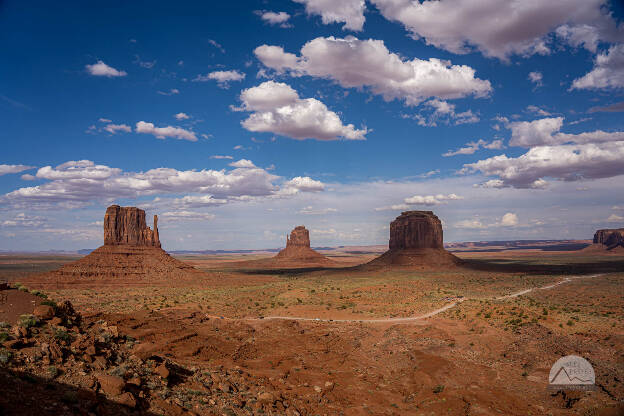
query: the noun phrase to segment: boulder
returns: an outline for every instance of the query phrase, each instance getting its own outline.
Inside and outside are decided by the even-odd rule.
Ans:
[[[123,378],[116,376],[109,375],[102,373],[98,373],[96,377],[100,385],[101,390],[108,395],[115,396],[120,395],[123,391],[125,386],[125,382]]]
[[[154,230],[147,227],[145,217],[145,211],[135,207],[121,207],[118,205],[113,205],[107,208],[104,219],[104,245],[124,245],[137,246],[160,247],[159,235],[157,225],[157,216],[154,216]]]
[[[33,313],[36,317],[41,319],[48,320],[54,317],[54,310],[51,306],[47,305],[39,305],[34,309]]]

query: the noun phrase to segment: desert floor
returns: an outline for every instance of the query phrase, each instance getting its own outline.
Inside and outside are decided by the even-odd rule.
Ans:
[[[148,382],[135,410],[152,414],[434,415],[621,415],[624,393],[624,256],[519,250],[481,253],[460,253],[470,266],[447,271],[379,269],[370,271],[353,266],[371,260],[375,254],[343,254],[333,259],[345,266],[328,269],[307,268],[279,270],[235,269],[232,265],[251,256],[178,256],[206,273],[193,281],[116,280],[59,284],[26,277],[33,272],[49,270],[76,258],[57,256],[0,256],[0,278],[21,282],[32,291],[37,289],[56,301],[70,300],[88,325],[116,326],[126,341],[124,346],[137,362],[112,363],[105,371],[125,373],[127,378],[164,359],[177,371],[174,379]],[[572,354],[587,358],[595,368],[598,390],[590,392],[557,393],[546,389],[549,369],[559,357]],[[77,385],[77,374],[69,367],[54,375],[54,383],[65,388]],[[42,366],[24,364],[20,374],[52,382]],[[60,402],[55,409],[72,412],[72,404]],[[9,308],[0,304],[0,321]]]

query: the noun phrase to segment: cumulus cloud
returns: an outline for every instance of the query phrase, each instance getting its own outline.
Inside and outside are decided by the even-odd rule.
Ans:
[[[178,120],[185,120],[190,118],[191,117],[187,114],[183,112],[181,112],[174,115],[174,117]]]
[[[287,23],[290,18],[290,14],[283,12],[264,11],[258,13],[261,19],[265,22],[271,25],[278,25],[283,28],[288,28],[293,26]]]
[[[133,130],[132,129],[131,127],[125,124],[108,124],[102,128],[104,129],[104,130],[112,134],[116,134],[118,132],[124,132],[129,133]]]
[[[536,87],[540,87],[544,84],[542,83],[543,79],[543,75],[541,72],[535,71],[534,72],[530,72],[528,75],[528,79],[533,83],[534,83]]]
[[[476,49],[486,56],[499,58],[505,60],[510,56],[516,54],[524,56],[536,54],[550,54],[552,39],[557,38],[575,47],[582,46],[594,52],[599,41],[613,42],[621,36],[622,28],[618,29],[614,20],[609,13],[607,0],[561,0],[539,1],[511,0],[506,1],[490,0],[475,1],[467,0],[414,1],[410,0],[371,0],[385,18],[401,23],[416,38],[423,38],[427,44],[459,54],[466,54]]]
[[[309,177],[302,177],[298,176],[291,179],[283,184],[283,187],[289,190],[301,191],[306,192],[317,192],[325,190],[325,185],[320,181],[315,180]]]
[[[389,101],[396,99],[405,101],[406,105],[416,105],[429,98],[454,99],[468,96],[485,97],[492,91],[490,81],[475,78],[475,69],[465,65],[453,65],[448,61],[432,58],[425,60],[418,59],[404,60],[398,55],[389,51],[382,40],[359,40],[351,35],[343,39],[331,37],[324,38],[320,37],[307,42],[302,48],[299,56],[286,52],[279,46],[261,45],[255,49],[254,53],[265,66],[280,73],[288,72],[293,76],[309,76],[333,80],[345,88],[365,88]]]
[[[405,198],[403,203],[375,208],[376,211],[397,210],[406,210],[411,209],[412,206],[435,206],[445,204],[449,201],[457,200],[461,200],[464,198],[453,193],[446,195],[442,194],[421,196],[423,195],[416,195],[411,197]]]
[[[242,159],[235,162],[230,163],[229,166],[239,168],[256,168],[256,167],[252,161],[246,159]]]
[[[533,105],[528,105],[526,109],[529,112],[534,113],[541,116],[551,116],[551,113],[537,106]]]
[[[330,0],[292,0],[305,5],[306,13],[310,15],[317,15],[321,16],[323,24],[340,23],[344,23],[343,30],[362,31],[365,20],[364,14],[365,8],[365,0],[342,0],[338,1]]]
[[[624,221],[624,217],[614,214],[613,214],[609,216],[606,221],[609,222],[622,222]]]
[[[624,87],[624,42],[609,48],[608,52],[598,54],[595,59],[594,68],[588,73],[582,77],[574,80],[570,89],[612,89]]]
[[[0,164],[0,176],[13,173],[19,173],[27,170],[34,169],[34,166],[21,165],[21,164],[16,165]]]
[[[126,76],[127,72],[118,70],[106,64],[103,61],[99,60],[96,64],[88,65],[85,66],[88,73],[95,76],[115,77],[119,77]]]
[[[518,220],[518,216],[514,213],[508,213],[504,214],[500,222],[500,225],[503,226],[508,227],[512,227],[518,225],[519,221]]]
[[[214,71],[205,75],[199,75],[192,81],[197,82],[205,82],[211,80],[215,80],[221,88],[229,88],[229,83],[241,81],[245,79],[246,75],[237,70],[229,70],[225,71]]]
[[[286,180],[250,163],[245,163],[246,167],[236,167],[231,170],[188,170],[184,171],[168,168],[151,169],[145,172],[124,172],[120,169],[97,164],[88,160],[66,162],[56,167],[48,166],[40,168],[35,177],[49,181],[41,185],[21,188],[6,194],[0,198],[0,203],[6,204],[31,206],[37,204],[57,204],[63,202],[73,202],[76,207],[96,201],[108,201],[121,198],[136,198],[141,196],[163,194],[195,194],[176,199],[172,203],[186,208],[202,206],[219,205],[229,200],[242,200],[255,197],[282,197],[303,192],[316,192],[324,190],[324,184],[309,177],[297,177]]]
[[[503,215],[500,219],[494,222],[490,223],[485,223],[478,217],[470,219],[458,221],[458,222],[454,224],[454,228],[463,229],[483,229],[501,227],[516,227],[520,225],[518,215],[514,213],[508,212]]]
[[[480,149],[494,149],[498,150],[503,148],[503,140],[493,140],[492,142],[488,142],[482,139],[478,139],[480,140],[469,142],[463,147],[455,151],[450,150],[441,156],[447,157],[459,155],[468,155],[473,154]]]
[[[457,113],[455,110],[455,105],[439,99],[432,99],[427,101],[423,104],[423,108],[419,114],[410,115],[404,115],[403,118],[411,118],[418,121],[418,125],[423,126],[436,127],[438,123],[459,125],[464,124],[472,124],[480,121],[480,118],[470,110]],[[432,108],[432,112],[428,114],[425,111]]]
[[[160,139],[171,138],[175,138],[181,140],[196,141],[198,140],[194,132],[178,127],[169,126],[165,127],[157,127],[152,123],[142,121],[136,122],[136,132],[139,133],[151,134]]]
[[[518,188],[543,188],[547,185],[544,178],[548,177],[566,181],[573,181],[587,179],[606,178],[624,174],[624,165],[621,161],[624,156],[624,141],[532,147],[528,152],[518,157],[508,157],[504,154],[469,164],[465,164],[460,172],[464,173],[473,172],[480,172],[487,176],[496,176],[498,180],[485,182],[486,187],[503,187],[510,186]]]
[[[254,132],[269,132],[299,140],[310,138],[320,140],[335,140],[342,138],[349,140],[364,140],[367,129],[355,129],[353,124],[344,125],[336,113],[328,109],[326,105],[320,101],[313,98],[301,99],[296,91],[287,84],[271,81],[267,81],[258,86],[243,90],[240,95],[242,110],[251,112],[248,118],[240,122],[245,129]]]
[[[572,143],[582,144],[591,143],[600,143],[622,141],[624,140],[624,132],[607,132],[600,130],[575,134],[562,133],[558,131],[563,127],[564,117],[550,117],[531,121],[511,122],[506,125],[513,133],[508,145],[515,146],[526,147]]]

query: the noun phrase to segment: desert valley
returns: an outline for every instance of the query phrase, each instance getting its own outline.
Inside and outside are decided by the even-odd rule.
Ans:
[[[391,223],[389,248],[384,254],[331,250],[325,255],[310,248],[310,233],[304,226],[296,226],[277,255],[185,255],[175,259],[160,247],[156,217],[153,229],[147,228],[143,209],[110,206],[104,218],[104,245],[81,258],[5,255],[0,257],[0,271],[9,284],[0,312],[3,329],[1,409],[10,414],[93,414],[236,415],[252,414],[299,415],[331,414],[498,415],[619,415],[624,394],[624,291],[624,230],[600,230],[584,249],[548,251],[549,243],[540,248],[485,251],[457,250],[454,255],[443,247],[441,221],[430,211],[406,211]],[[558,357],[571,354],[588,357],[596,372],[596,392],[547,391],[549,368]],[[30,273],[40,268],[54,268],[44,273]],[[25,401],[10,400],[17,395]]]
[[[150,0],[94,1],[0,0],[0,416],[624,416],[624,0]]]

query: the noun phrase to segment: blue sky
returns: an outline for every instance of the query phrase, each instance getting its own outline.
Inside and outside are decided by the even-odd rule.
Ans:
[[[100,245],[103,210],[109,203],[140,206],[161,216],[162,241],[168,249],[258,248],[280,246],[283,234],[296,225],[306,224],[316,245],[386,243],[389,221],[406,209],[433,209],[444,221],[446,241],[591,237],[594,229],[624,225],[624,117],[624,11],[621,3],[602,0],[559,0],[541,4],[493,0],[413,3],[407,0],[283,1],[243,1],[230,5],[213,2],[108,2],[106,6],[85,6],[83,2],[65,2],[61,8],[48,2],[0,2],[0,106],[2,149],[0,163],[0,250],[73,249]]]

